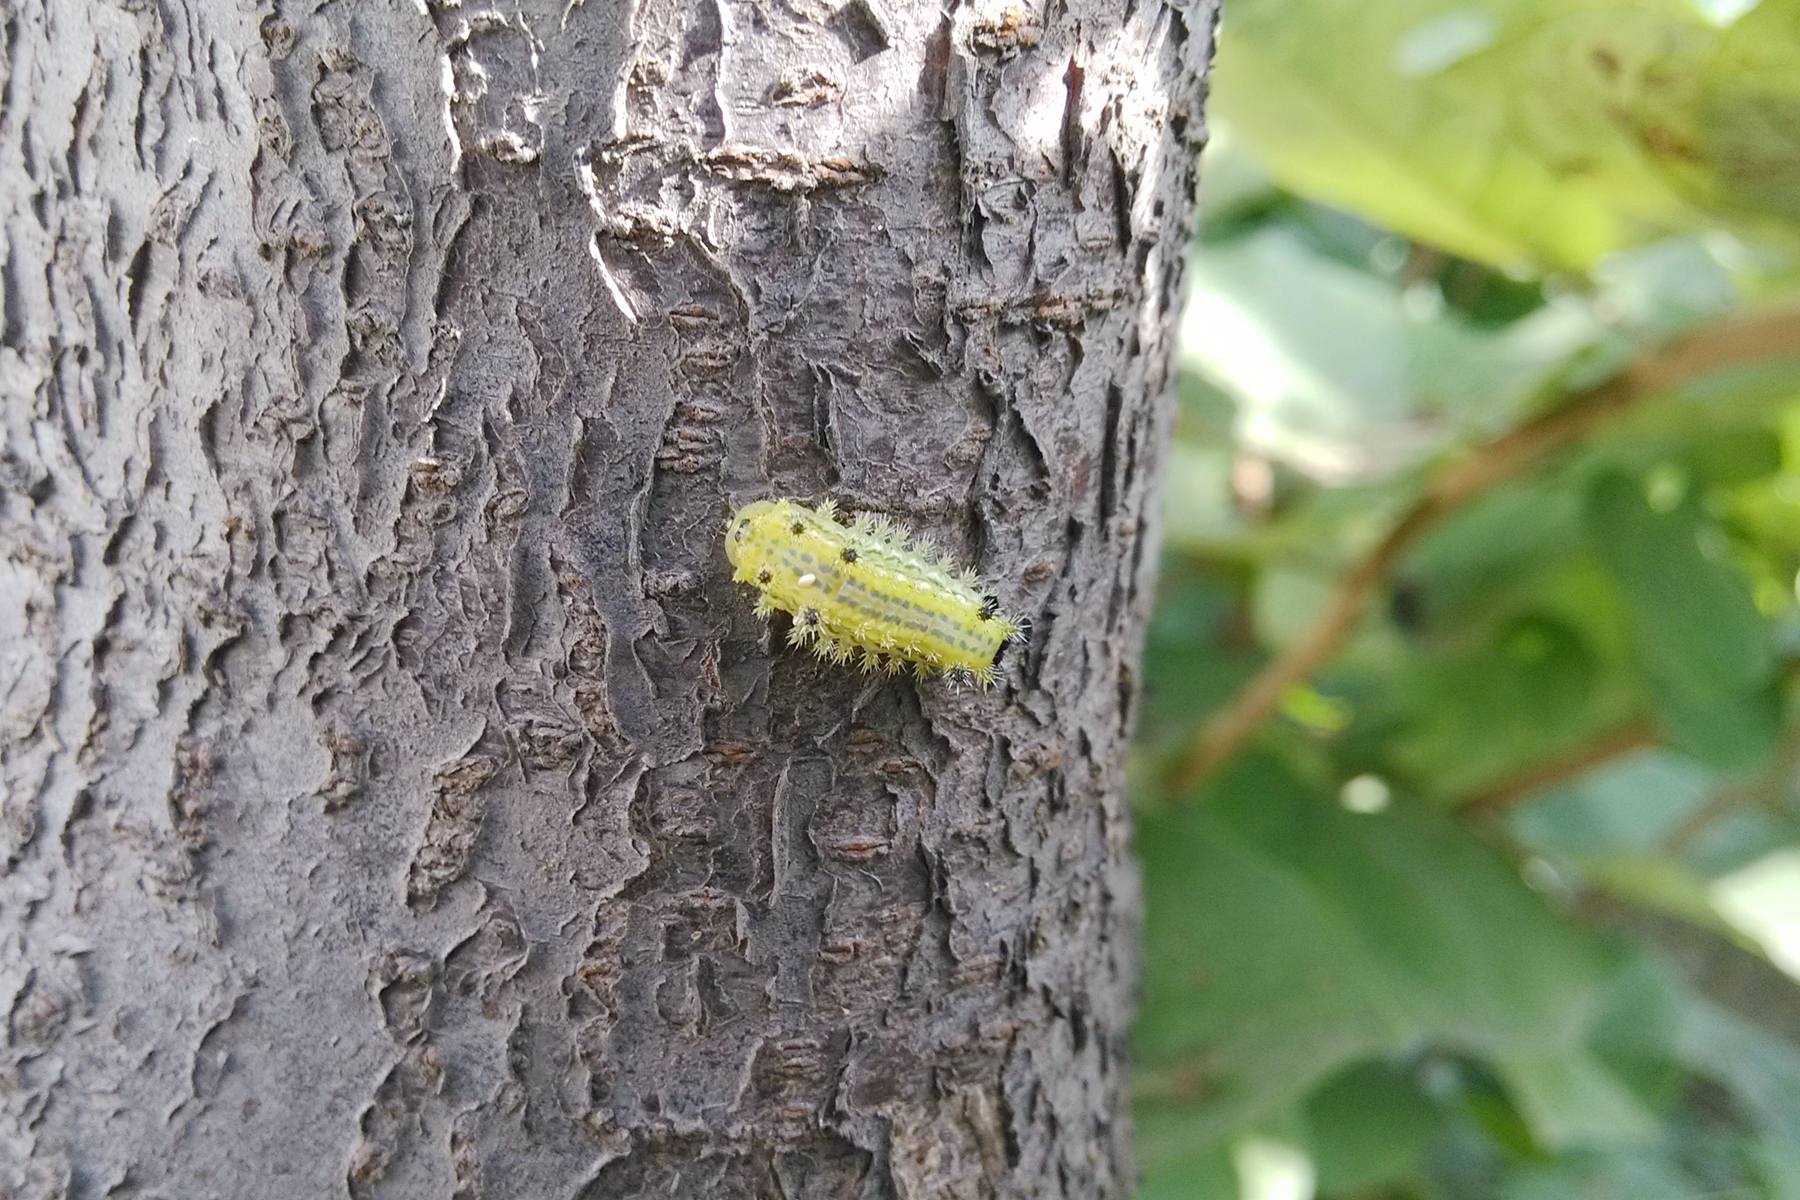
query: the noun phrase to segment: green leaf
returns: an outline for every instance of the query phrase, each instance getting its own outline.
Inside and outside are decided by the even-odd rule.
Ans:
[[[1376,815],[1355,815],[1313,797],[1282,769],[1259,757],[1242,763],[1216,784],[1207,802],[1172,813],[1144,814],[1139,839],[1147,886],[1146,993],[1137,1033],[1141,1093],[1161,1119],[1144,1129],[1140,1150],[1152,1170],[1292,1101],[1340,1066],[1429,1041],[1443,1041],[1474,1053],[1520,1060],[1556,1055],[1581,1060],[1585,1024],[1606,973],[1593,945],[1554,916],[1503,861],[1453,823],[1403,804]],[[1543,1105],[1538,1115],[1563,1121],[1554,1106]]]
[[[1557,1148],[1630,1144],[1648,1140],[1655,1132],[1655,1121],[1613,1074],[1590,1056],[1554,1051],[1534,1050],[1499,1056],[1495,1064],[1509,1086],[1513,1099],[1542,1142]]]
[[[1655,854],[1599,856],[1582,861],[1579,866],[1581,874],[1616,898],[1652,911],[1665,913],[1699,926],[1723,932],[1727,929],[1711,903],[1703,874],[1679,859]]]
[[[1607,574],[1586,554],[1578,499],[1534,488],[1499,497],[1449,524],[1408,564],[1405,575],[1417,605],[1415,652],[1393,670],[1388,687],[1404,724],[1388,743],[1386,761],[1421,791],[1434,796],[1463,796],[1508,773],[1528,768],[1634,719],[1643,709],[1642,685],[1622,633],[1621,602]]]
[[[1316,1166],[1321,1192],[1334,1195],[1364,1195],[1413,1176],[1434,1139],[1443,1131],[1443,1115],[1407,1076],[1381,1061],[1357,1063],[1324,1082],[1305,1100],[1304,1113],[1309,1135],[1308,1146]]]
[[[1476,326],[1443,309],[1409,304],[1396,284],[1318,253],[1292,227],[1266,226],[1246,239],[1196,249],[1182,345],[1189,365],[1235,398],[1239,408],[1236,431],[1239,444],[1330,484],[1378,478],[1412,464],[1456,437],[1492,433],[1508,424],[1576,359],[1614,350],[1614,338],[1583,304],[1570,300],[1545,306],[1499,329]]]
[[[1620,1154],[1616,1155],[1585,1155],[1554,1163],[1527,1165],[1510,1180],[1501,1194],[1503,1200],[1696,1200],[1693,1181],[1666,1159],[1655,1154]]]
[[[1773,683],[1753,691],[1703,693],[1689,687],[1687,681],[1653,676],[1652,701],[1673,745],[1710,764],[1729,769],[1750,769],[1762,764],[1774,747],[1780,735],[1781,707],[1779,692]]]
[[[1722,485],[1742,484],[1778,472],[1783,464],[1780,441],[1775,432],[1767,427],[1755,426],[1717,429],[1704,432],[1695,439],[1689,452],[1696,474],[1712,483]]]
[[[1139,728],[1140,738],[1152,744],[1185,744],[1197,717],[1227,700],[1255,668],[1259,660],[1242,650],[1235,653],[1219,645],[1235,616],[1234,596],[1221,580],[1176,569],[1166,570],[1148,632],[1144,664],[1145,714]]]
[[[1617,472],[1599,475],[1588,493],[1588,522],[1597,553],[1607,565],[1628,603],[1635,649],[1650,683],[1653,702],[1675,746],[1710,764],[1728,767],[1752,765],[1768,752],[1778,734],[1780,714],[1771,631],[1756,610],[1745,581],[1734,570],[1707,557],[1700,549],[1701,526],[1690,507],[1660,514],[1651,510],[1637,481]]]
[[[1665,963],[1640,950],[1628,953],[1626,965],[1615,975],[1602,1000],[1595,1022],[1592,1044],[1598,1057],[1648,1106],[1664,1111],[1677,1099],[1687,1078],[1678,1060],[1678,1040],[1685,1007],[1693,997],[1691,992]]]
[[[1431,532],[1408,554],[1398,574],[1418,591],[1423,609],[1422,622],[1427,629],[1458,628],[1476,619],[1585,548],[1579,496],[1567,488],[1531,481],[1500,487],[1456,511],[1439,528]]]
[[[1164,1161],[1160,1170],[1147,1173],[1137,1192],[1138,1200],[1239,1200],[1240,1188],[1227,1145],[1220,1141],[1191,1148]],[[1166,1118],[1151,1112],[1140,1117],[1137,1124],[1138,1141],[1161,1139]]]
[[[1678,1051],[1686,1064],[1728,1088],[1762,1134],[1761,1165],[1774,1200],[1800,1200],[1800,1055],[1792,1045],[1707,1002],[1694,997],[1684,1006],[1677,1038]]]
[[[1244,530],[1231,488],[1231,452],[1225,446],[1199,446],[1179,439],[1171,446],[1164,489],[1163,512],[1165,535],[1172,547],[1201,548],[1239,536]]]
[[[1737,206],[1800,226],[1800,3],[1795,0],[1763,0],[1726,33],[1707,71],[1699,101],[1700,122],[1717,171],[1715,202],[1725,206]]]
[[[1720,258],[1718,240],[1682,236],[1615,253],[1597,262],[1592,271],[1598,302],[1620,322],[1644,337],[1663,338],[1732,312],[1742,301],[1737,278]]]
[[[1599,705],[1603,666],[1580,632],[1549,614],[1524,613],[1504,624],[1493,638],[1467,654],[1422,659],[1402,682],[1411,719],[1408,731],[1393,742],[1393,755],[1416,777],[1429,781],[1434,792],[1462,793],[1499,774],[1556,752],[1588,729],[1593,714],[1613,707]]]
[[[1653,852],[1705,803],[1720,781],[1719,774],[1688,758],[1660,750],[1649,750],[1620,759],[1518,809],[1508,822],[1512,833],[1524,844],[1539,853],[1581,859],[1641,855]]]
[[[1440,0],[1392,0],[1375,6],[1348,0],[1237,0],[1225,20],[1214,87],[1216,112],[1284,185],[1463,256],[1508,268],[1587,267],[1604,255],[1658,233],[1694,225],[1696,216],[1663,166],[1696,158],[1693,104],[1719,33],[1691,6],[1678,0],[1604,0],[1572,6],[1557,0],[1471,0],[1448,9]]]

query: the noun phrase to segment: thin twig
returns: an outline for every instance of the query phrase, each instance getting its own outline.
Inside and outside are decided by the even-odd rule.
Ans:
[[[1457,801],[1455,811],[1465,818],[1482,818],[1494,815],[1553,787],[1571,781],[1632,752],[1660,744],[1663,732],[1647,717],[1638,717],[1551,759],[1515,771]],[[1687,817],[1665,844],[1663,853],[1681,851],[1710,821],[1744,803],[1745,789],[1780,787],[1800,760],[1800,725],[1786,730],[1774,751],[1771,765],[1763,768],[1751,782],[1722,786],[1706,804]],[[1800,681],[1800,659],[1788,660],[1780,669],[1780,684],[1785,689]]]
[[[1559,756],[1507,775],[1458,802],[1456,812],[1466,818],[1482,818],[1494,815],[1557,784],[1568,782],[1629,753],[1656,745],[1660,739],[1659,730],[1647,720],[1640,719],[1603,734]]]
[[[1659,848],[1664,855],[1684,854],[1715,821],[1738,810],[1759,805],[1778,806],[1792,780],[1795,767],[1800,764],[1800,725],[1784,731],[1770,762],[1751,778],[1729,782],[1720,787],[1698,808],[1686,816],[1665,838]],[[1800,661],[1790,660],[1781,672],[1784,690],[1800,679]]]
[[[1181,799],[1241,751],[1276,712],[1284,692],[1313,675],[1333,657],[1358,626],[1371,596],[1406,551],[1426,532],[1464,504],[1514,476],[1550,452],[1575,445],[1617,413],[1714,370],[1800,356],[1800,311],[1786,310],[1724,321],[1674,340],[1641,359],[1608,382],[1576,394],[1567,403],[1512,430],[1441,469],[1424,492],[1382,540],[1349,567],[1310,628],[1265,667],[1227,705],[1204,725],[1167,775],[1167,795]]]

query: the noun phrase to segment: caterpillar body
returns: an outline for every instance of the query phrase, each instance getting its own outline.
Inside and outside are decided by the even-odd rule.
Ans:
[[[864,515],[848,526],[837,521],[835,505],[828,501],[815,508],[786,499],[755,501],[736,512],[727,527],[726,548],[736,581],[758,589],[757,615],[787,612],[794,618],[788,641],[829,661],[895,672],[909,664],[922,676],[940,673],[992,684],[997,663],[1009,643],[1023,639],[1023,624],[1000,612],[998,600],[985,592],[973,570],[956,571],[922,538],[913,538],[890,522]]]

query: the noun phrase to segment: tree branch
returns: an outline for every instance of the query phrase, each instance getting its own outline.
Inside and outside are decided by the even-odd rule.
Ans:
[[[1213,774],[1242,750],[1275,713],[1282,695],[1326,665],[1355,630],[1371,596],[1405,552],[1426,532],[1467,502],[1516,475],[1547,454],[1579,443],[1607,420],[1638,403],[1721,368],[1750,365],[1800,356],[1800,311],[1785,310],[1725,321],[1676,339],[1638,361],[1607,382],[1577,394],[1564,405],[1527,422],[1442,468],[1386,536],[1352,565],[1339,582],[1311,627],[1272,661],[1203,726],[1167,776],[1168,795],[1179,798]]]
[[[1647,720],[1639,719],[1588,741],[1559,756],[1509,774],[1457,802],[1456,813],[1465,818],[1480,818],[1494,815],[1535,794],[1558,784],[1575,779],[1604,764],[1634,751],[1656,745],[1660,739],[1658,729]]]
[[[1663,732],[1648,718],[1641,717],[1601,734],[1555,758],[1520,769],[1457,801],[1454,810],[1464,818],[1480,818],[1498,813],[1553,786],[1573,780],[1633,751],[1659,745]],[[1726,785],[1706,805],[1689,816],[1665,848],[1668,853],[1683,848],[1705,824],[1736,803],[1730,798],[1744,791],[1742,786]],[[1758,787],[1786,780],[1800,757],[1800,726],[1784,732],[1775,752],[1773,765],[1757,775]],[[1781,670],[1781,683],[1784,688],[1800,681],[1800,659],[1786,661]]]

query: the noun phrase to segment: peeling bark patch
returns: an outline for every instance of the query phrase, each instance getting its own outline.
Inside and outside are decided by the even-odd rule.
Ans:
[[[175,749],[176,777],[169,798],[171,820],[176,837],[182,845],[196,850],[205,844],[203,799],[213,780],[213,752],[210,743],[190,737],[184,737],[177,742]]]
[[[971,42],[976,47],[1008,57],[1039,44],[1044,33],[1039,16],[1023,3],[1004,2],[979,14],[972,23]]]
[[[407,902],[414,907],[433,905],[440,890],[461,876],[466,869],[482,824],[484,805],[481,790],[497,771],[497,764],[487,757],[467,758],[439,769],[435,774],[431,808],[421,844],[414,854],[407,876]]]
[[[399,1042],[416,1040],[423,1033],[425,1012],[435,979],[435,963],[427,956],[411,952],[400,951],[385,955],[372,980],[387,1030]]]
[[[352,1200],[375,1200],[377,1189],[407,1144],[421,1135],[420,1110],[427,1100],[441,1092],[445,1083],[445,1066],[439,1054],[430,1046],[410,1046],[377,1086],[373,1101],[364,1110],[359,1121],[359,1139],[351,1154],[344,1182]]]
[[[77,1000],[69,989],[34,971],[15,996],[8,1014],[8,1031],[10,1044],[40,1050],[51,1045],[67,1025]]]
[[[895,1124],[890,1152],[898,1195],[904,1200],[937,1196],[950,1200],[983,1200],[992,1193],[990,1181],[1005,1176],[1008,1163],[1001,1115],[992,1093],[983,1087],[956,1086],[939,1105],[903,1105]]]
[[[454,995],[479,999],[483,1015],[492,1018],[499,1016],[498,1003],[502,990],[524,968],[529,947],[517,918],[509,909],[500,908],[488,913],[477,930],[453,948],[444,961],[444,981],[446,989]]]
[[[849,187],[868,183],[880,176],[879,167],[846,155],[810,156],[796,152],[744,146],[729,146],[712,151],[701,158],[700,163],[707,170],[723,178],[743,182],[760,183],[782,193],[805,192],[825,188]]]
[[[368,772],[371,749],[363,737],[338,720],[326,725],[320,734],[320,742],[330,756],[330,764],[326,780],[319,790],[325,812],[337,812],[347,807],[359,795]]]
[[[789,67],[783,70],[778,77],[770,94],[770,100],[774,105],[786,107],[800,106],[813,107],[831,103],[841,97],[845,88],[841,80],[822,69]]]

